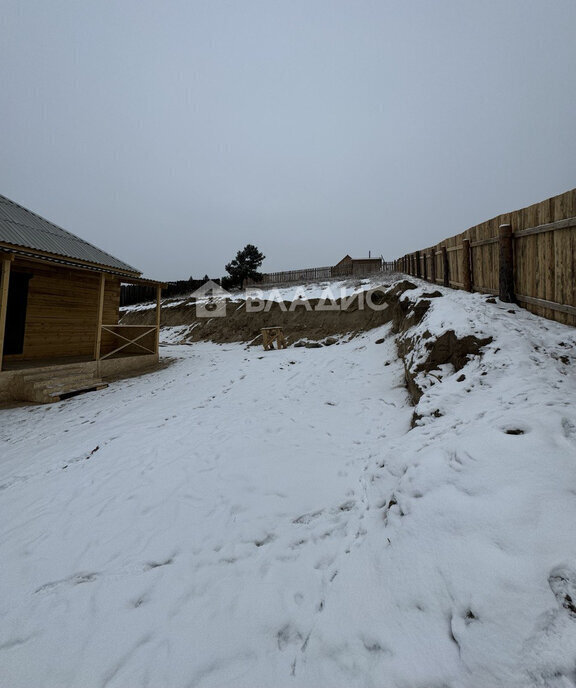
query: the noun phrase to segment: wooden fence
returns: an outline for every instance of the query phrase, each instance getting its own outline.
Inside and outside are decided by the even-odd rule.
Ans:
[[[328,266],[278,272],[263,274],[263,278],[259,283],[252,280],[245,280],[244,286],[265,286],[279,284],[300,283],[311,282],[328,279],[352,277],[360,277],[377,272],[390,271],[394,270],[394,261],[382,262],[382,269],[378,270],[370,269],[367,265],[364,271],[358,264],[354,265],[353,263],[336,266]]]
[[[275,284],[295,282],[316,281],[316,280],[329,279],[331,276],[332,267],[329,266],[325,267],[317,267],[298,270],[283,271],[263,274],[263,279],[258,283],[249,280],[245,281],[251,285],[266,284]]]
[[[120,306],[122,307],[154,300],[156,293],[155,287],[142,285],[122,284],[120,294]],[[208,278],[197,280],[191,278],[188,280],[183,280],[168,282],[161,293],[164,299],[179,296],[189,295],[197,289],[204,285]],[[220,284],[220,278],[214,278],[213,282]]]
[[[492,218],[438,244],[404,256],[395,261],[395,269],[446,286],[496,295],[503,301],[518,303],[535,314],[570,325],[576,326],[576,189],[567,192],[525,208]]]

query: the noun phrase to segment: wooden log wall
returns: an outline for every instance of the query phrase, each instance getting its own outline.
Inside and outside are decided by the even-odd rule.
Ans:
[[[93,356],[96,337],[100,280],[100,273],[72,269],[67,267],[17,259],[12,263],[12,270],[30,274],[26,322],[23,353],[7,356],[5,360],[52,358],[72,356]],[[110,275],[106,275],[103,312],[103,324],[114,324],[118,322],[120,283],[118,279]],[[115,335],[103,333],[101,344],[101,354],[111,351],[118,345]]]
[[[507,260],[511,270],[512,300],[536,314],[566,324],[576,326],[576,188],[567,192],[528,207],[492,218],[438,244],[404,256],[396,261],[400,270],[413,276],[421,275],[438,284],[496,295],[501,293],[501,262],[506,251],[500,227],[510,224],[512,233],[512,254]]]

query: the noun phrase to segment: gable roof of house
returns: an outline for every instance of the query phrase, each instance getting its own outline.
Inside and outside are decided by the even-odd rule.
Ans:
[[[337,263],[336,268],[345,262],[354,262],[352,263],[371,261],[378,262],[382,259],[379,257],[357,258],[353,258],[349,255],[347,255]]]
[[[0,194],[0,243],[28,249],[32,252],[38,251],[90,263],[120,271],[140,275],[140,271],[80,238],[21,206]]]

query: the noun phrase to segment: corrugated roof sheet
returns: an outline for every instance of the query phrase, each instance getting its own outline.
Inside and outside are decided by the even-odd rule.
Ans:
[[[67,231],[17,204],[9,199],[0,195],[0,242],[89,262],[123,271],[140,274],[140,271]]]

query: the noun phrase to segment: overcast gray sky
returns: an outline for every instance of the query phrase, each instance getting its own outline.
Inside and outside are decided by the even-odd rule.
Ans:
[[[245,243],[254,243],[267,255],[264,271],[334,264],[347,253],[359,257],[372,253],[389,259],[433,243],[498,214],[536,202],[576,187],[576,0],[96,0],[3,0],[0,12],[0,192],[139,268],[149,277],[168,279],[222,275],[225,265]]]

